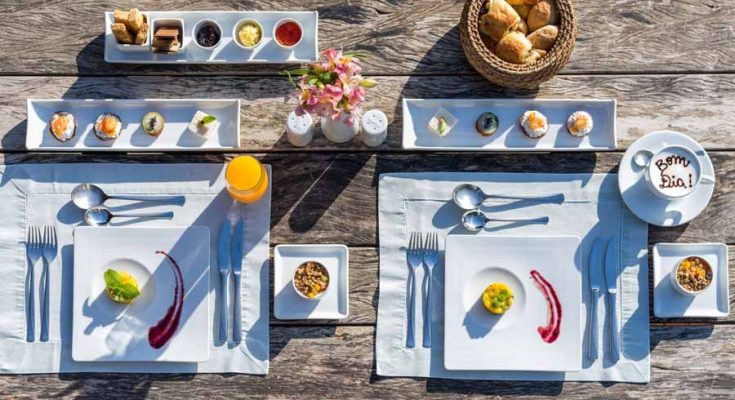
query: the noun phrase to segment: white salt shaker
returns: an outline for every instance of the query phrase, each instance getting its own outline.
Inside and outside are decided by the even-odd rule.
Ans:
[[[382,144],[387,139],[388,120],[386,115],[381,110],[370,110],[363,115],[361,123],[362,125],[362,140],[364,144],[370,147],[376,147]]]
[[[307,113],[301,116],[298,116],[295,111],[292,111],[287,118],[287,138],[292,145],[299,147],[303,147],[309,144],[313,137],[314,126],[312,116]]]

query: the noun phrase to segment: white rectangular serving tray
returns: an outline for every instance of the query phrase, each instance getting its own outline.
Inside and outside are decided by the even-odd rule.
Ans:
[[[183,151],[223,150],[239,148],[240,136],[240,99],[64,99],[27,99],[27,120],[26,149],[33,151],[116,151],[139,152]],[[49,121],[52,115],[59,111],[72,112],[77,120],[77,131],[75,137],[66,142],[60,142],[51,135],[49,129]],[[122,132],[117,139],[110,141],[103,141],[97,138],[93,131],[93,125],[98,116],[106,111],[119,116],[123,124]],[[211,137],[204,139],[188,131],[187,127],[197,109],[212,115],[221,123]],[[165,120],[164,130],[159,137],[153,137],[144,132],[141,127],[141,118],[149,111],[159,112]]]
[[[612,150],[617,149],[616,122],[616,100],[516,99],[403,99],[403,127],[402,148],[414,150],[474,151],[493,151],[502,152],[519,151],[523,152],[546,151],[589,151]],[[547,117],[549,126],[548,134],[539,139],[531,139],[524,135],[519,123],[520,118],[526,110],[538,110]],[[566,122],[570,114],[579,110],[585,111],[592,115],[594,127],[589,136],[582,138],[575,138],[567,132]],[[460,120],[444,139],[428,130],[428,122],[439,108],[444,108]],[[476,120],[483,112],[492,112],[499,118],[499,128],[492,136],[481,136],[475,129]]]
[[[313,11],[151,11],[141,10],[147,17],[149,24],[152,20],[160,18],[181,18],[184,22],[183,49],[175,54],[158,54],[151,51],[122,51],[118,49],[116,40],[111,31],[111,26],[114,21],[113,12],[105,12],[105,43],[104,60],[109,63],[157,64],[202,64],[209,63],[232,64],[264,64],[268,63],[287,64],[298,64],[317,61],[319,56],[318,39],[318,13]],[[233,30],[238,21],[245,18],[255,18],[263,27],[261,44],[251,50],[242,49],[234,41]],[[273,40],[273,30],[276,22],[284,18],[293,18],[303,26],[303,40],[292,49],[283,49]],[[212,51],[199,48],[194,41],[193,30],[195,24],[202,19],[212,19],[220,25],[222,32],[221,40],[217,47]],[[149,31],[149,44],[153,33]]]

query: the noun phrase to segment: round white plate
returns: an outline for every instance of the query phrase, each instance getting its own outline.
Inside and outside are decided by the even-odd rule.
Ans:
[[[669,200],[656,196],[649,190],[645,178],[645,168],[636,165],[633,160],[634,155],[641,150],[646,150],[656,153],[665,146],[672,145],[678,145],[686,147],[696,153],[702,164],[702,171],[703,175],[716,176],[711,160],[701,145],[691,138],[683,134],[671,131],[658,131],[643,136],[632,144],[623,156],[619,169],[619,186],[623,200],[631,211],[641,219],[651,224],[659,226],[676,226],[687,223],[699,215],[707,206],[714,191],[714,184],[702,182],[693,193],[683,198],[673,200]]]

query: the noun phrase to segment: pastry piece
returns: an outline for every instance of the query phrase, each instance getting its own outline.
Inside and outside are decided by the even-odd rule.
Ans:
[[[593,128],[593,120],[590,114],[584,111],[577,111],[570,115],[567,121],[567,129],[572,136],[578,137],[582,137],[586,136],[590,134]]]
[[[128,13],[127,27],[132,34],[136,34],[140,31],[141,27],[145,22],[144,18],[140,11],[136,8],[132,8]]]
[[[140,29],[136,35],[134,40],[136,45],[141,45],[147,42],[149,25],[147,23],[143,23]]]
[[[525,61],[524,63],[527,64],[531,64],[536,62],[541,58],[546,55],[546,51],[538,49],[532,49]]]
[[[129,13],[128,11],[116,10],[118,9],[114,10],[114,19],[115,23],[121,23],[126,24],[128,20]]]
[[[531,9],[528,16],[527,21],[529,32],[533,32],[547,25],[557,24],[559,16],[556,6],[553,0],[542,0]]]
[[[538,139],[544,136],[548,131],[548,124],[547,119],[540,111],[531,110],[525,112],[521,117],[519,122],[525,135],[532,139]]]
[[[558,35],[558,27],[554,25],[548,25],[538,29],[529,35],[528,34],[528,38],[532,45],[533,49],[539,49],[547,51],[551,49],[551,48],[555,42]]]
[[[511,63],[520,64],[526,63],[527,58],[531,56],[532,44],[522,32],[510,32],[500,40],[496,48],[496,55],[503,60]]]
[[[121,23],[115,23],[111,25],[111,30],[116,39],[118,43],[125,44],[134,44],[134,38],[128,31],[125,24]]]
[[[483,136],[489,136],[496,132],[499,126],[499,119],[494,113],[490,112],[485,112],[478,117],[475,127],[478,133]]]
[[[495,41],[500,41],[510,29],[518,24],[521,19],[517,12],[504,0],[488,0],[487,4],[488,12],[480,17],[480,31]]]

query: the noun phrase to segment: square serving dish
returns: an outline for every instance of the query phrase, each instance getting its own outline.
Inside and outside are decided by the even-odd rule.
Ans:
[[[147,13],[143,12],[145,13],[140,13],[144,16],[146,23],[150,24],[146,40],[143,44],[139,45],[119,43],[116,40],[115,42],[117,49],[123,52],[150,52],[151,50],[150,43],[151,45],[151,37],[152,37],[150,25],[151,21]],[[114,23],[114,14],[107,14],[105,18],[111,19],[111,23]]]
[[[175,27],[180,29],[180,34],[181,38],[180,43],[180,48],[174,52],[159,52],[161,53],[154,52],[154,54],[177,54],[184,51],[190,40],[185,31],[185,21],[181,18],[157,18],[152,20],[149,34],[151,51],[153,51],[153,37],[154,39],[156,30],[162,27]]]
[[[349,255],[348,248],[343,245],[325,245],[293,244],[293,245],[277,245],[274,250],[274,314],[276,318],[283,320],[310,319],[345,319],[349,314],[349,280],[348,275]],[[297,268],[303,263],[309,261],[314,261],[323,265],[329,273],[330,285],[320,299],[309,300],[302,297],[297,293],[292,283],[292,278]]]
[[[726,244],[716,243],[698,243],[692,244],[670,243],[658,243],[653,248],[654,316],[661,318],[684,318],[703,317],[708,318],[727,317],[730,311],[729,302],[728,252]],[[713,269],[713,281],[705,291],[695,296],[684,295],[675,290],[671,281],[670,275],[682,259],[689,256],[697,256],[706,260]]]

